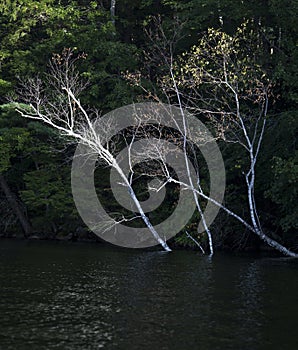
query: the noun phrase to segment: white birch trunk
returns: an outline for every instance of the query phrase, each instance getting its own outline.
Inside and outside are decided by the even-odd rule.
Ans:
[[[90,119],[88,114],[78,99],[69,88],[61,88],[67,95],[69,102],[70,116],[66,115],[65,109],[61,108],[61,114],[52,116],[51,112],[45,114],[42,112],[44,106],[37,104],[38,105],[29,104],[32,110],[32,114],[25,110],[17,109],[18,112],[24,117],[42,121],[60,132],[61,134],[66,135],[85,145],[90,148],[92,153],[96,154],[102,160],[106,162],[109,166],[114,167],[124,182],[128,189],[129,194],[138,209],[143,220],[149,230],[158,243],[162,246],[165,251],[171,251],[165,240],[161,238],[148,218],[145,214],[139,201],[133,189],[124,173],[111,152],[109,151],[108,147],[104,147]],[[75,130],[76,121],[75,118],[75,110],[76,108],[80,110],[85,120],[83,128],[80,120],[78,129]],[[39,101],[42,99],[36,99]],[[62,119],[64,117],[66,121]]]
[[[137,197],[130,183],[127,178],[118,164],[114,163],[114,167],[122,179],[127,187],[130,196],[139,211],[140,215],[147,227],[150,231],[158,243],[162,246],[165,251],[171,251],[171,250],[164,239],[162,239],[153,226],[143,210]]]
[[[115,24],[115,18],[116,4],[116,0],[111,0],[110,8],[110,12],[111,20],[113,24],[114,26]]]
[[[191,175],[189,165],[189,161],[188,159],[186,146],[187,144],[187,128],[184,110],[183,109],[179,91],[176,82],[173,72],[173,69],[171,64],[170,71],[171,77],[174,87],[175,92],[177,97],[180,111],[182,116],[183,124],[183,135],[182,133],[183,141],[183,148],[185,163],[186,171],[188,178],[190,186],[199,214],[200,214],[203,225],[208,237],[209,248],[210,252],[210,257],[212,257],[214,253],[213,245],[213,241],[211,232],[206,222],[205,217],[198,199],[198,196],[195,189]]]

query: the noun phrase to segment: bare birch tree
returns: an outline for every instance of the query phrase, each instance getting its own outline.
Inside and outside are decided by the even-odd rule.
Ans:
[[[189,52],[184,54],[175,61],[173,57],[173,46],[174,42],[168,39],[163,31],[161,24],[157,23],[157,33],[149,33],[153,49],[148,56],[155,54],[154,61],[162,62],[168,72],[163,78],[158,79],[158,83],[165,95],[168,102],[178,106],[186,122],[185,110],[190,111],[199,117],[203,117],[213,128],[216,139],[242,146],[248,155],[248,170],[243,170],[247,191],[247,197],[251,224],[247,221],[204,192],[200,186],[199,169],[197,173],[198,177],[196,187],[192,182],[182,183],[170,178],[166,181],[172,181],[192,191],[196,199],[198,209],[204,222],[204,215],[201,210],[197,196],[201,197],[218,206],[231,216],[235,218],[267,244],[275,249],[288,256],[297,257],[298,255],[285,247],[265,234],[260,222],[255,199],[256,164],[260,151],[266,125],[271,87],[270,81],[257,61],[257,52],[261,47],[257,34],[249,31],[245,24],[239,28],[233,37],[219,30],[209,29],[207,34]],[[209,247],[212,255],[212,236],[208,226],[204,224],[209,240]],[[187,133],[182,128],[183,148],[186,156]],[[185,165],[187,172],[188,160],[185,156],[186,161]],[[137,84],[143,88],[139,78]],[[153,97],[158,100],[158,96]]]
[[[181,100],[180,93],[178,89],[173,67],[174,61],[174,55],[173,51],[176,43],[181,39],[180,35],[180,31],[182,24],[177,21],[174,24],[173,32],[171,38],[168,38],[165,33],[162,26],[161,18],[159,17],[153,19],[153,23],[156,30],[154,31],[150,30],[146,31],[147,36],[150,40],[151,46],[150,52],[145,54],[147,61],[158,66],[164,66],[164,73],[169,74],[169,80],[163,77],[163,73],[158,79],[158,82],[164,93],[169,104],[176,104],[180,111],[180,115],[182,118],[182,126],[176,125],[180,133],[179,137],[181,141],[180,147],[183,148],[185,172],[187,175],[188,181],[184,184],[186,188],[190,190],[196,204],[197,210],[201,219],[201,223],[198,227],[198,231],[201,225],[202,229],[206,232],[208,238],[209,252],[211,257],[214,253],[213,240],[211,231],[207,222],[200,202],[198,196],[199,172],[199,167],[196,168],[196,180],[191,176],[189,154],[188,148],[189,144],[189,139],[187,123],[187,118],[185,114],[184,106]],[[147,90],[138,82],[136,83],[150,96],[154,97],[154,100],[161,101],[160,97],[152,94]],[[176,94],[176,100],[172,99],[169,93],[169,84]],[[187,232],[188,237],[195,242],[201,248],[200,244]],[[178,184],[177,180],[167,177],[167,182],[175,182]],[[195,152],[191,155],[194,157],[197,164],[198,164]],[[127,78],[133,81],[135,77],[131,76]],[[179,181],[179,185],[184,185],[180,181]],[[206,140],[201,140],[201,142],[206,142]]]
[[[29,107],[27,108],[18,107],[18,111],[23,117],[40,121],[59,131],[60,134],[70,138],[76,142],[81,144],[87,146],[91,154],[95,155],[100,160],[110,167],[115,169],[121,178],[143,221],[157,242],[167,251],[171,250],[164,239],[158,234],[145,213],[134,191],[132,185],[120,166],[110,149],[109,145],[104,143],[97,131],[98,127],[106,128],[108,126],[93,122],[100,114],[96,111],[90,111],[83,107],[79,99],[81,92],[86,88],[86,84],[81,80],[80,75],[76,68],[76,61],[80,58],[84,58],[84,55],[74,58],[72,50],[66,49],[62,55],[55,55],[50,63],[49,73],[44,79],[38,78],[30,79],[23,81],[22,86],[18,91],[19,99]]]

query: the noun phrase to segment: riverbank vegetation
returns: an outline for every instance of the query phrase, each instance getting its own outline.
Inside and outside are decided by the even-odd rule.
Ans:
[[[224,157],[227,181],[224,205],[245,220],[251,221],[254,228],[294,251],[298,251],[297,215],[297,118],[296,114],[297,92],[297,2],[289,0],[282,3],[274,0],[245,2],[236,5],[228,0],[209,0],[161,1],[147,0],[125,1],[56,1],[6,0],[0,6],[0,35],[1,39],[0,58],[0,95],[0,186],[1,234],[77,239],[93,238],[81,220],[74,205],[70,185],[71,163],[75,145],[64,138],[54,129],[33,120],[22,118],[11,101],[16,99],[15,90],[20,94],[20,78],[43,76],[53,55],[56,61],[66,49],[81,57],[78,67],[80,78],[90,81],[81,98],[82,103],[106,113],[118,107],[136,102],[157,100],[179,104],[188,108],[212,127]],[[214,248],[235,250],[258,249],[263,245],[262,241],[240,222],[221,210],[211,228]],[[257,135],[255,148],[251,148],[250,139],[239,139],[239,130],[232,127],[230,116],[239,112],[232,109],[230,97],[224,92],[221,83],[224,79],[235,97],[242,99],[247,128]],[[197,233],[199,217],[197,212],[182,232],[170,244],[190,246],[195,245],[190,234],[204,247],[208,249],[208,232]],[[118,206],[112,202],[108,183],[109,175],[105,168],[100,171],[97,192],[112,212],[117,212]],[[173,211],[177,197],[177,188],[172,184],[166,204],[149,218],[154,222],[159,222]],[[227,72],[218,64],[222,57],[225,52],[233,69]],[[145,184],[137,183],[135,191],[146,198]],[[208,175],[202,171],[201,176],[203,187],[208,185]],[[240,95],[235,94],[233,82],[238,84]],[[254,114],[260,105],[261,114]],[[262,141],[258,150],[259,136]],[[261,128],[265,120],[266,128]]]

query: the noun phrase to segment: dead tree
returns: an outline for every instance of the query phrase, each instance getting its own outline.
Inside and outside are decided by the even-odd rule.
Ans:
[[[81,80],[80,75],[76,67],[76,61],[85,55],[74,57],[72,50],[67,49],[60,55],[55,55],[50,63],[50,67],[49,72],[44,79],[38,78],[26,80],[22,82],[21,87],[18,91],[20,100],[28,106],[28,108],[17,108],[18,112],[24,117],[40,121],[57,130],[62,135],[75,140],[76,142],[87,146],[91,153],[108,166],[114,169],[118,173],[127,189],[129,195],[133,201],[139,212],[140,216],[155,239],[166,251],[170,251],[165,239],[161,238],[156,230],[143,210],[132,186],[107,144],[104,144],[97,130],[99,123],[92,120],[94,116],[98,119],[99,113],[89,111],[83,107],[79,99],[80,94],[86,87],[86,83]]]

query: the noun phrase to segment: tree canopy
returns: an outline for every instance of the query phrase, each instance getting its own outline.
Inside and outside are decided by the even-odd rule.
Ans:
[[[238,28],[246,22],[247,42],[233,41],[228,49],[232,56],[238,46],[242,62],[234,67],[235,72],[245,68],[245,62],[254,60],[255,67],[266,75],[271,86],[270,112],[267,117],[267,124],[259,160],[256,166],[257,179],[255,190],[256,199],[265,231],[270,233],[278,240],[294,249],[298,249],[297,222],[297,129],[296,104],[298,99],[297,90],[297,30],[298,0],[277,1],[273,0],[236,2],[229,0],[148,0],[116,1],[115,16],[111,15],[111,2],[106,0],[99,1],[79,0],[68,1],[58,0],[3,0],[0,5],[0,173],[18,200],[34,231],[49,236],[67,236],[69,232],[75,232],[82,224],[73,204],[70,183],[70,168],[74,147],[46,126],[21,118],[11,101],[21,78],[43,75],[53,54],[59,54],[66,48],[84,56],[78,67],[80,77],[88,81],[88,87],[81,96],[84,104],[93,106],[105,113],[118,107],[138,101],[145,101],[156,93],[162,99],[161,81],[165,75],[164,63],[158,54],[151,60],[154,47],[152,40],[158,40],[156,24],[160,24],[168,41],[165,49],[171,48],[175,61],[182,65],[177,72],[177,79],[187,92],[187,77],[198,78],[193,68],[199,64],[207,66],[212,75],[216,70],[216,56],[211,63],[201,54],[206,49],[198,44],[202,38],[219,35],[236,38]],[[248,208],[243,202],[244,185],[242,172],[246,165],[243,152],[240,148],[235,151],[230,145],[221,145],[227,172],[227,188],[225,200],[231,207],[247,213]],[[256,238],[247,238],[248,233],[233,220],[228,220],[225,213],[221,212],[214,224],[216,243],[219,248],[242,249],[260,244]],[[0,191],[1,226],[1,232],[13,233],[20,230],[16,215],[8,206],[4,191]],[[206,242],[206,235],[198,236],[195,230],[196,216],[185,229],[195,235],[201,243]],[[255,71],[241,71],[244,89],[248,87]],[[191,241],[184,231],[176,239],[177,244],[193,245]],[[131,83],[129,76],[138,77],[146,88],[141,90],[140,85]],[[103,170],[103,185],[109,177]],[[213,94],[224,99],[219,90]],[[102,185],[98,193],[106,193]]]

